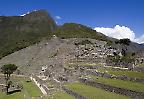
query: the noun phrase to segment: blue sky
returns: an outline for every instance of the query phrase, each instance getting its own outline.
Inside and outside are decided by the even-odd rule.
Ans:
[[[74,22],[79,23],[92,27],[92,28],[97,27],[106,27],[112,29],[117,25],[122,26],[128,27],[132,31],[135,33],[135,38],[140,37],[144,34],[144,0],[0,0],[0,15],[10,15],[8,16],[18,15],[37,9],[46,9],[55,19],[58,23],[58,24],[62,24],[68,22]],[[62,17],[57,19],[56,16]]]

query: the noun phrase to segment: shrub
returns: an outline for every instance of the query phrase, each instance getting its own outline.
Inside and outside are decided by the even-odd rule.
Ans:
[[[131,43],[130,39],[122,39],[115,41],[116,44],[120,44],[129,45]]]

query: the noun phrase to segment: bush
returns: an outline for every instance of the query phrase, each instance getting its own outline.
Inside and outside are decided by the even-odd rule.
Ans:
[[[130,39],[121,39],[117,41],[115,41],[116,44],[120,44],[129,45],[131,43]]]
[[[84,40],[80,42],[75,45],[81,45],[92,44],[92,42],[88,40]]]

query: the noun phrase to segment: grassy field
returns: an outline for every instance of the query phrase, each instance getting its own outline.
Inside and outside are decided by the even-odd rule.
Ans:
[[[75,97],[68,94],[64,92],[59,92],[55,93],[52,97],[52,99],[75,99]]]
[[[137,65],[137,66],[142,67],[144,67],[144,63],[142,64]]]
[[[82,62],[70,62],[72,63],[68,63],[67,62],[66,67],[72,68],[78,65],[81,66],[104,66],[102,64],[94,63],[90,63],[86,62],[88,63]]]
[[[13,94],[7,95],[5,94],[7,93],[4,93],[0,92],[0,99],[24,99],[24,95],[23,92],[18,92]]]
[[[35,82],[23,82],[23,86],[26,92],[26,94],[27,92],[29,96],[32,97],[37,97],[42,95],[42,94],[40,90],[34,83]]]
[[[31,79],[27,78],[28,77],[19,77],[14,75],[13,74],[12,79],[15,84],[17,82],[21,84],[22,86],[23,84],[23,88],[21,92],[17,92],[9,95],[7,95],[3,92],[4,93],[0,93],[0,99],[24,99],[24,96],[30,98],[35,97],[35,98],[36,99],[36,97],[39,97],[42,95],[41,91],[39,89],[34,83],[35,82],[29,81],[31,82],[26,82]]]
[[[88,98],[89,99],[131,99],[128,97],[124,96],[113,93],[108,92],[101,89],[96,88],[89,86],[86,85],[82,83],[72,83],[74,84],[70,84],[66,85],[66,87],[75,92],[79,94]]]
[[[91,77],[97,82],[103,83],[104,84],[113,86],[121,88],[123,88],[136,91],[140,92],[144,92],[144,84],[135,82],[127,81],[112,79],[108,79],[100,77],[99,76],[97,80],[97,77],[93,76]]]
[[[104,73],[105,72],[109,74],[115,75],[116,76],[120,76],[124,75],[128,77],[135,78],[143,78],[144,80],[144,72],[128,71],[114,71],[110,70],[113,68],[109,67],[111,68],[104,69],[102,68],[98,69],[99,72],[103,72]]]
[[[144,80],[144,72],[140,72],[128,71],[108,71],[109,74],[112,74],[118,76],[125,75],[129,77],[133,77],[132,78],[134,77],[139,78],[143,78]]]

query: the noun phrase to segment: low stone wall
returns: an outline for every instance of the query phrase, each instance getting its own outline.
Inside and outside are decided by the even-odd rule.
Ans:
[[[136,67],[131,70],[133,71],[144,72],[144,67]]]
[[[87,73],[88,74],[100,77],[108,78],[112,78],[121,80],[125,80],[137,82],[144,83],[144,79],[140,78],[133,78],[125,76],[114,76],[110,74],[106,73],[96,72],[97,71],[93,72],[91,71],[86,71]]]
[[[4,84],[0,84],[0,92],[4,92],[5,88]]]
[[[85,79],[80,79],[79,78],[80,82],[87,84],[85,85],[88,85],[99,88],[104,89],[104,90],[112,92],[123,95],[128,96],[135,99],[144,99],[144,92],[138,92],[126,89],[122,88],[115,87],[113,86],[107,85],[93,81],[92,81]]]
[[[89,99],[85,97],[80,95],[77,93],[67,88],[66,89],[63,85],[62,89],[67,93],[73,96],[77,99]]]
[[[125,76],[118,76],[114,78],[122,80],[127,80],[137,82],[144,83],[144,79],[140,78],[133,78]]]

